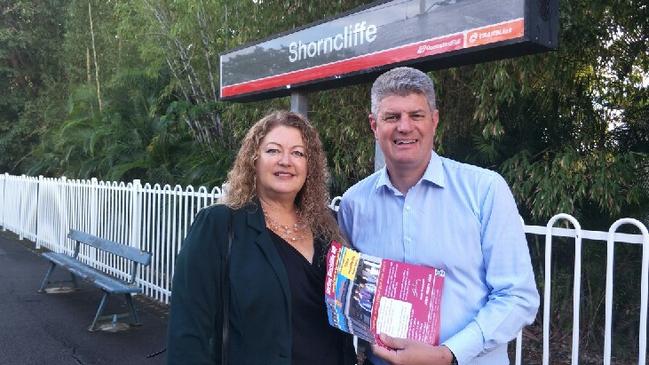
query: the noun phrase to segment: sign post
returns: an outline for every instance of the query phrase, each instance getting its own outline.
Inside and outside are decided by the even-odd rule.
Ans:
[[[296,92],[291,93],[290,110],[301,114],[304,116],[308,116],[308,99],[306,93],[302,92]]]

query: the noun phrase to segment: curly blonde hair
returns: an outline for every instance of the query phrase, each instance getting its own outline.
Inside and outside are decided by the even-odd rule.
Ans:
[[[228,186],[225,197],[224,204],[236,210],[250,204],[256,204],[257,192],[255,163],[259,156],[260,143],[271,130],[278,126],[292,127],[298,129],[305,143],[307,162],[307,175],[304,185],[298,193],[295,202],[298,211],[302,215],[298,217],[309,226],[316,237],[320,236],[328,240],[336,240],[343,243],[343,238],[332,213],[328,207],[330,197],[327,187],[328,172],[326,158],[320,138],[316,130],[305,117],[297,113],[283,110],[270,112],[251,127],[244,138],[233,165],[228,174],[227,182]]]

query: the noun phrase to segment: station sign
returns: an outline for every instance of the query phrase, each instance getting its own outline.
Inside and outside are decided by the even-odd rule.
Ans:
[[[558,0],[398,0],[376,2],[331,19],[309,25],[228,51],[220,55],[220,96],[221,100],[248,101],[287,95],[294,91],[325,89],[369,81],[379,73],[396,66],[409,65],[425,71],[523,55],[555,49],[558,44]]]

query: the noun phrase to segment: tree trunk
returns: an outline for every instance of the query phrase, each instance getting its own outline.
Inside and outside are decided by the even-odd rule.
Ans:
[[[98,104],[100,113],[102,109],[102,103],[100,83],[99,76],[99,69],[97,59],[97,54],[96,52],[95,41],[93,24],[91,6],[90,0],[88,4],[89,18],[90,28],[92,44],[94,64],[95,68],[95,75],[97,92]]]
[[[90,63],[90,51],[88,47],[86,49],[86,56],[87,80],[89,86],[92,80],[91,78]]]

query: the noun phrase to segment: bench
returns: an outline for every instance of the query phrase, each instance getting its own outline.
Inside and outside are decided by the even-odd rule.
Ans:
[[[132,299],[132,293],[141,293],[142,289],[135,282],[139,264],[146,266],[151,263],[151,254],[116,242],[104,239],[71,228],[68,237],[76,242],[73,255],[71,256],[64,253],[45,252],[40,255],[50,261],[50,265],[40,287],[39,292],[43,293],[50,282],[49,278],[57,265],[70,271],[74,288],[78,288],[76,277],[91,283],[99,288],[104,292],[94,319],[88,330],[93,331],[97,330],[97,321],[101,318],[109,294],[124,294],[127,304],[130,309],[131,325],[140,325],[140,323]],[[121,280],[79,261],[79,248],[83,244],[128,260],[130,264],[129,281]]]

